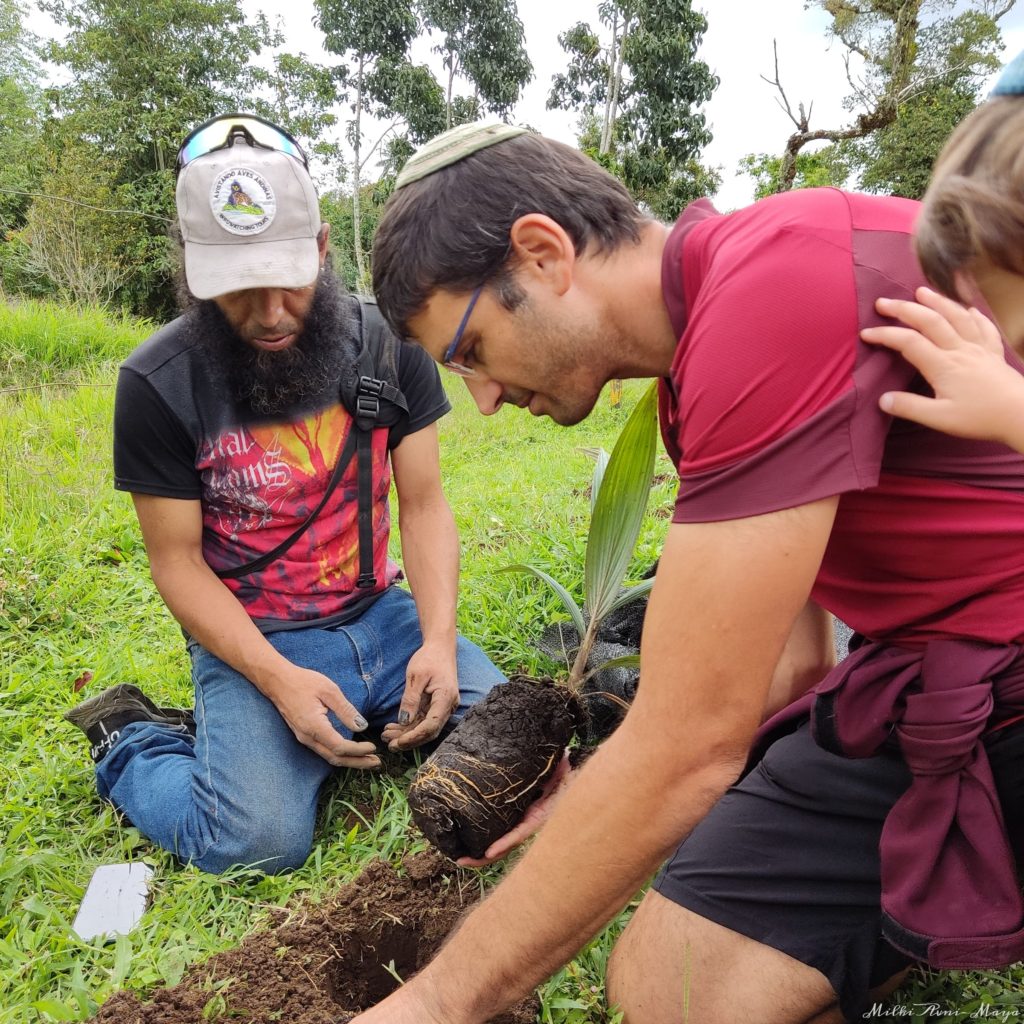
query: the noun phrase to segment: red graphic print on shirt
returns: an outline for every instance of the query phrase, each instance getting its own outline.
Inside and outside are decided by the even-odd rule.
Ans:
[[[203,442],[196,461],[203,483],[204,557],[215,571],[251,561],[288,539],[320,502],[352,425],[351,415],[339,403],[301,419],[229,429]],[[354,588],[358,570],[357,485],[356,462],[353,458],[336,490],[306,532],[284,554],[258,573],[226,582],[254,619],[315,620],[333,615],[368,592]],[[390,480],[386,427],[373,431],[373,507],[374,565],[380,590],[393,581],[399,571],[386,557],[390,521],[387,502]]]

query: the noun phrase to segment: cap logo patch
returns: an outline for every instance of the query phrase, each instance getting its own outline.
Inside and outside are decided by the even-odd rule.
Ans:
[[[271,226],[276,213],[276,199],[270,185],[262,175],[248,168],[238,167],[227,169],[214,179],[210,194],[211,210],[216,220],[225,230],[238,235],[257,235]]]

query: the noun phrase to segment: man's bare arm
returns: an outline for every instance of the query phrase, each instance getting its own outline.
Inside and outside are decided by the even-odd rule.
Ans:
[[[354,729],[356,712],[331,680],[319,673],[296,666],[278,653],[260,632],[236,598],[208,566],[202,555],[202,519],[200,502],[133,494],[155,585],[175,618],[202,646],[245,676],[277,707],[299,740],[334,765],[354,767],[376,767],[379,763],[372,744],[348,741],[330,725],[326,713],[332,709],[345,724]]]
[[[836,505],[834,497],[791,510],[731,522],[672,525],[663,553],[643,633],[641,683],[635,704],[619,728],[567,788],[530,850],[484,903],[467,918],[433,963],[386,1001],[358,1018],[359,1024],[478,1024],[508,1005],[565,962],[623,906],[678,843],[709,810],[742,769],[752,736],[761,719],[772,675],[794,623],[806,603],[830,533]]]
[[[815,602],[809,601],[796,620],[774,672],[764,714],[765,720],[791,703],[820,681],[836,663],[832,616]]]

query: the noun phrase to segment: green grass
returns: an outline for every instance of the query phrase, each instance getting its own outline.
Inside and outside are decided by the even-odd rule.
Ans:
[[[71,380],[74,372],[122,358],[152,330],[144,324],[125,317],[114,318],[98,309],[85,309],[70,316],[65,308],[53,302],[34,301],[16,302],[0,294],[0,395],[14,388],[31,388],[61,380]]]
[[[137,681],[160,703],[189,703],[191,690],[181,635],[149,581],[146,559],[129,498],[112,490],[110,428],[116,363],[150,331],[145,325],[107,320],[94,311],[75,316],[52,305],[28,303],[0,308],[0,753],[4,770],[0,792],[0,1023],[86,1020],[114,990],[174,983],[188,964],[234,944],[272,919],[271,910],[303,897],[317,898],[356,876],[372,856],[399,857],[419,842],[409,831],[402,768],[383,776],[343,773],[324,796],[314,851],[302,870],[273,879],[244,871],[216,878],[174,863],[97,799],[83,737],[60,717],[76,700],[74,682],[88,670],[90,694],[116,682]],[[643,384],[628,385],[623,410],[611,410],[604,400],[585,423],[569,431],[512,409],[485,421],[457,380],[450,391],[455,411],[442,422],[442,470],[463,540],[463,570],[459,624],[506,672],[554,669],[531,647],[531,639],[550,616],[563,617],[557,600],[533,578],[498,572],[505,565],[527,560],[553,573],[579,598],[592,462],[576,446],[611,446]],[[142,857],[156,867],[153,902],[136,932],[108,946],[80,942],[69,929],[90,874],[100,864]],[[602,976],[618,924],[599,937],[541,989],[544,1024],[615,1023],[603,1006]],[[920,1020],[967,1020],[956,1008],[987,998],[997,1004],[1024,989],[1024,973],[921,977],[904,1001],[933,1001],[952,1010],[947,1017],[928,1014]],[[675,482],[664,457],[633,567],[637,576],[655,559],[671,512]]]

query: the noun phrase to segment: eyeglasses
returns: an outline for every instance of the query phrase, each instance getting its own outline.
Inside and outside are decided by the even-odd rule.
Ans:
[[[441,361],[444,368],[462,377],[470,377],[475,376],[476,372],[473,368],[453,360],[458,348],[461,342],[467,323],[478,299],[483,291],[484,285],[480,285],[472,293],[461,321],[451,342],[447,348]]]
[[[284,130],[256,115],[235,113],[216,117],[197,127],[186,137],[177,154],[176,176],[191,162],[214,151],[233,145],[237,135],[243,137],[247,144],[285,153],[300,161],[308,172],[309,166],[307,156],[293,137]]]

